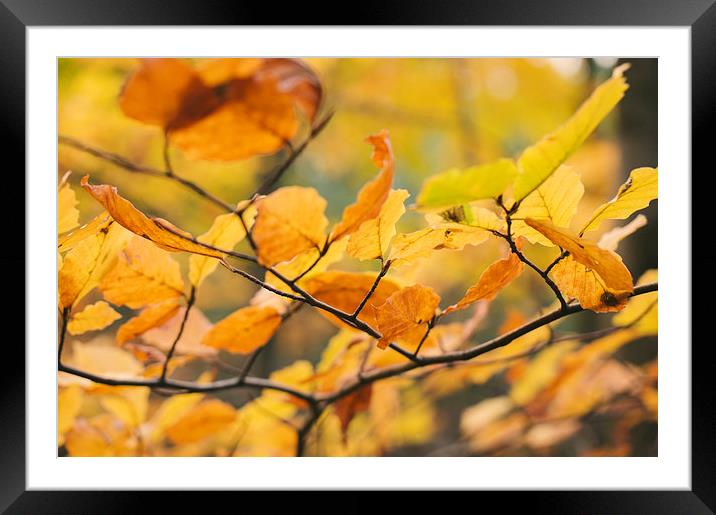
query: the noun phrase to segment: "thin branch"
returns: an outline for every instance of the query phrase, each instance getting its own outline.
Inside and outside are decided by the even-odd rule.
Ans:
[[[384,264],[371,287],[354,311],[351,315],[352,318],[357,318],[360,313],[374,293],[383,277],[386,275],[391,265],[391,261],[389,260],[384,263]]]
[[[243,381],[249,374],[251,369],[255,363],[261,352],[264,349],[265,345],[262,345],[253,352],[246,361],[241,370],[239,376],[239,381]]]
[[[297,437],[296,456],[299,457],[303,456],[305,452],[306,439],[311,430],[320,417],[324,409],[314,404],[311,407],[311,414],[306,422],[297,432]]]
[[[196,290],[195,286],[192,286],[190,292],[183,317],[177,334],[166,356],[162,369],[160,380],[163,381],[166,379],[170,361],[174,354],[177,345],[183,334],[190,310],[193,306],[196,299]]]

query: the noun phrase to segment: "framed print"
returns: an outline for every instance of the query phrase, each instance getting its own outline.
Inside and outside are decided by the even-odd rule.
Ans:
[[[692,169],[706,160],[706,127],[712,125],[716,9],[711,2],[625,2],[589,7],[554,1],[535,6],[514,2],[401,5],[356,8],[355,27],[292,17],[291,9],[274,13],[229,6],[126,2],[107,5],[69,1],[3,3],[3,146],[17,161],[8,199],[25,189],[25,224],[7,216],[6,314],[16,313],[25,290],[25,347],[8,345],[3,390],[3,506],[9,513],[118,512],[140,510],[144,501],[114,491],[110,508],[102,490],[350,490],[357,506],[371,490],[459,490],[500,496],[500,502],[526,501],[533,509],[591,513],[712,513],[715,507],[711,389],[705,378],[709,361],[692,339],[692,297],[692,264]]]

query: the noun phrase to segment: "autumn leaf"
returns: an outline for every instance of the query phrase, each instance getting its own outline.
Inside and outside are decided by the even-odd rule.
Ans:
[[[131,234],[115,223],[111,223],[99,232],[85,238],[78,242],[65,256],[58,274],[59,303],[61,307],[68,308],[74,305],[99,284],[111,266],[115,263],[117,254],[126,244]]]
[[[393,341],[415,344],[421,340],[425,333],[425,326],[432,320],[439,305],[440,298],[431,288],[418,284],[400,290],[391,295],[384,303],[378,307],[377,314],[378,327],[382,337],[378,344],[379,348],[384,348]]]
[[[501,195],[514,179],[517,173],[515,163],[510,159],[501,159],[492,163],[463,169],[454,168],[431,177],[426,180],[417,199],[418,207],[436,207],[451,206],[489,198],[496,198]]]
[[[528,226],[520,219],[529,218],[540,220],[548,220],[558,227],[569,227],[584,192],[584,187],[580,178],[580,174],[570,167],[562,165],[534,191],[522,200],[517,211],[513,214],[512,233],[515,237],[524,237],[533,243],[537,243],[547,246],[553,246],[552,242],[540,233]]]
[[[361,260],[382,259],[396,232],[395,225],[405,211],[404,202],[410,194],[405,190],[392,190],[376,218],[363,222],[358,229],[350,235],[346,252],[353,257]]]
[[[353,313],[370,290],[375,281],[375,274],[367,274],[338,271],[329,271],[316,275],[306,282],[305,288],[307,292],[317,299],[347,313]],[[401,288],[393,279],[384,277],[380,282],[357,318],[374,328],[376,324],[376,307],[384,303],[389,296]],[[334,321],[339,320],[330,314],[321,310],[321,314]]]
[[[149,240],[170,251],[184,251],[213,257],[222,258],[225,254],[200,245],[192,241],[192,235],[174,226],[165,220],[154,218],[149,218],[136,208],[131,202],[120,196],[116,187],[108,185],[92,185],[88,183],[89,176],[85,175],[81,180],[82,187],[100,203],[105,207],[115,221],[130,231]]]
[[[212,225],[207,232],[197,237],[197,241],[208,244],[214,247],[227,250],[232,250],[246,235],[243,224],[236,213],[227,213],[216,217]],[[208,275],[210,275],[216,268],[219,262],[217,260],[205,255],[199,255],[195,254],[190,257],[189,270],[189,279],[192,285],[198,287]]]
[[[143,369],[141,363],[130,353],[116,346],[93,343],[84,344],[75,341],[72,347],[72,354],[67,363],[77,368],[96,375],[118,379],[127,379],[139,377]]]
[[[631,275],[619,256],[611,250],[603,249],[595,243],[582,239],[565,229],[557,228],[549,222],[533,220],[528,218],[525,223],[541,233],[556,245],[571,254],[555,265],[551,273],[557,285],[563,293],[578,299],[582,307],[596,311],[617,311],[621,309],[633,290],[633,284]]]
[[[274,308],[250,306],[239,309],[219,322],[204,336],[202,343],[207,346],[232,352],[246,354],[252,352],[267,343],[281,323],[282,317]]]
[[[523,263],[516,254],[511,252],[507,258],[498,261],[490,265],[483,273],[476,284],[469,289],[463,297],[455,304],[445,309],[445,314],[465,308],[477,301],[484,300],[492,300],[500,291],[521,274],[524,267]]]
[[[161,325],[174,316],[180,306],[178,298],[175,297],[146,307],[136,316],[130,319],[120,326],[116,334],[116,342],[121,345],[128,341],[132,340],[146,332],[156,327]]]
[[[181,336],[175,345],[175,355],[188,355],[198,357],[212,357],[217,354],[217,350],[202,344],[201,340],[213,326],[199,308],[193,306],[186,318]],[[186,311],[186,307],[179,307],[175,314],[169,319],[141,334],[141,341],[165,352],[169,351],[176,339]]]
[[[67,327],[68,332],[73,335],[78,335],[90,331],[94,331],[104,329],[122,316],[104,301],[100,301],[87,306],[81,311],[72,315]]]
[[[647,335],[658,334],[658,292],[652,292],[632,297],[622,311],[615,315],[612,321],[615,326],[628,327],[633,327],[642,334]],[[658,281],[658,272],[655,268],[645,271],[635,284],[640,285],[654,283]]]
[[[193,407],[177,421],[166,428],[165,434],[174,444],[185,444],[198,441],[219,431],[234,422],[236,418],[236,411],[231,405],[217,399],[210,399],[201,402]]]
[[[142,238],[134,237],[121,253],[114,267],[103,278],[100,284],[100,289],[105,299],[116,305],[125,305],[134,309],[183,296],[184,284],[180,273],[179,264],[165,251]]]
[[[82,406],[84,396],[82,388],[77,385],[72,385],[60,389],[58,393],[58,416],[57,420],[58,438],[58,446],[63,445],[66,432],[70,430],[74,424]]]
[[[298,126],[295,108],[300,109],[309,121],[314,119],[322,98],[322,88],[314,72],[298,61],[290,59],[228,59],[208,60],[194,68],[181,59],[143,59],[141,66],[127,81],[120,96],[120,107],[126,115],[143,122],[164,127],[172,141],[189,155],[201,159],[234,160],[277,151],[295,135]]]
[[[257,209],[257,216],[252,232],[253,239],[258,248],[258,256],[261,263],[268,266],[289,260],[310,248],[321,248],[325,240],[324,232],[328,222],[324,214],[326,202],[315,189],[292,186],[281,188],[259,201]]]
[[[76,206],[78,203],[75,193],[67,181],[70,172],[67,172],[61,181],[58,190],[58,235],[73,229],[79,225],[79,212]]]
[[[542,184],[587,138],[623,97],[628,86],[623,74],[629,65],[625,63],[615,68],[610,79],[600,85],[580,107],[574,115],[561,126],[534,145],[524,150],[517,163],[518,174],[515,180],[513,193],[515,202],[519,202]]]
[[[78,243],[86,238],[93,237],[98,233],[107,230],[114,221],[107,211],[103,211],[89,222],[76,229],[58,237],[58,252],[63,253],[68,251],[78,244]]]
[[[658,197],[658,176],[656,168],[637,168],[631,172],[629,178],[620,188],[616,196],[610,201],[597,208],[590,219],[581,230],[580,234],[597,229],[603,221],[610,219],[625,219],[638,210],[647,207],[651,201]]]
[[[372,395],[372,384],[368,384],[352,393],[341,398],[334,405],[334,410],[340,421],[342,433],[345,441],[347,434],[347,430],[350,423],[356,415],[369,409]]]
[[[378,216],[390,193],[394,175],[394,159],[388,132],[385,130],[370,136],[365,140],[373,145],[373,153],[372,158],[374,162],[381,170],[377,177],[365,185],[358,194],[356,202],[345,209],[341,220],[331,231],[330,241],[335,241],[358,230],[363,223]]]

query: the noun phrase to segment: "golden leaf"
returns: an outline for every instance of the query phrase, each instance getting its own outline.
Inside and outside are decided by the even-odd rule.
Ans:
[[[524,267],[523,263],[515,253],[510,253],[508,257],[500,260],[490,265],[482,274],[476,284],[469,289],[459,302],[445,309],[444,313],[448,313],[462,309],[480,300],[491,300],[506,286],[520,275]]]
[[[542,184],[587,138],[623,97],[628,86],[623,74],[629,65],[624,64],[615,68],[610,79],[600,85],[580,107],[574,115],[561,126],[534,145],[524,150],[517,163],[518,174],[514,184],[514,201],[519,202]]]
[[[644,167],[633,170],[628,179],[619,189],[617,195],[610,201],[597,208],[590,219],[581,230],[580,234],[597,229],[604,220],[613,219],[626,219],[633,213],[648,206],[651,201],[658,197],[658,176],[657,169]]]
[[[330,241],[337,240],[356,231],[365,222],[377,217],[390,192],[394,175],[394,158],[387,130],[382,131],[369,137],[365,140],[373,145],[373,152],[372,159],[381,170],[377,177],[368,183],[359,191],[356,202],[345,209],[341,220],[331,231]]]
[[[658,292],[650,292],[629,299],[626,306],[621,312],[614,316],[612,321],[615,326],[633,327],[644,335],[654,335],[658,334]],[[658,271],[655,269],[649,269],[637,280],[637,285],[650,284],[658,281]]]
[[[200,403],[193,407],[177,421],[165,429],[166,436],[175,444],[184,444],[198,441],[221,430],[234,422],[236,418],[236,410],[230,405],[217,399],[210,399]]]
[[[623,239],[629,236],[647,224],[646,216],[639,214],[629,223],[623,226],[614,228],[601,236],[597,244],[602,248],[613,251],[616,251],[619,244]]]
[[[377,217],[363,222],[358,229],[350,235],[346,252],[353,257],[361,260],[382,259],[392,239],[396,232],[395,225],[405,211],[403,203],[410,194],[405,190],[392,190],[383,205]]]
[[[175,345],[175,355],[186,355],[206,357],[211,357],[217,355],[217,350],[202,344],[201,339],[213,326],[200,309],[194,305],[186,318],[181,336]],[[173,316],[164,322],[148,330],[141,335],[142,341],[163,351],[167,352],[174,343],[186,311],[186,307],[180,307]]]
[[[143,367],[129,352],[113,345],[105,345],[92,343],[88,344],[82,344],[78,342],[73,342],[71,359],[67,359],[69,363],[77,368],[100,376],[109,377],[120,379],[135,378],[141,374]]]
[[[59,389],[58,396],[58,446],[63,445],[66,432],[72,428],[82,406],[84,394],[81,387],[73,384],[67,387]]]
[[[391,295],[384,303],[378,306],[377,313],[378,328],[383,335],[377,346],[384,349],[390,342],[405,342],[409,344],[416,344],[422,339],[426,330],[422,327],[428,324],[435,315],[435,311],[439,306],[440,298],[431,288],[418,284],[400,290]]]
[[[258,256],[261,263],[270,266],[291,259],[310,248],[321,248],[325,239],[324,231],[328,223],[324,213],[326,202],[315,189],[293,186],[280,188],[258,202],[257,215],[252,232],[252,237],[258,248]]]
[[[282,317],[275,309],[268,307],[247,306],[236,311],[216,324],[203,338],[202,343],[207,346],[228,351],[234,353],[240,353],[244,354],[252,352],[267,343],[281,323]]]
[[[100,284],[100,289],[106,299],[116,305],[125,305],[134,309],[172,299],[182,296],[184,286],[178,263],[165,251],[142,238],[134,237],[121,253],[115,265],[103,278]]]
[[[512,234],[516,237],[524,237],[533,243],[537,243],[547,246],[553,246],[552,242],[541,234],[528,226],[520,219],[529,218],[540,220],[548,220],[558,227],[569,227],[584,192],[584,187],[578,173],[568,166],[562,165],[534,191],[522,200],[517,211],[513,215]]]
[[[72,315],[67,327],[68,332],[73,335],[82,334],[89,331],[104,329],[122,316],[104,301],[99,301],[87,306],[80,312]]]
[[[79,212],[76,207],[78,202],[74,191],[66,181],[69,171],[63,179],[58,190],[58,235],[73,229],[79,225]]]

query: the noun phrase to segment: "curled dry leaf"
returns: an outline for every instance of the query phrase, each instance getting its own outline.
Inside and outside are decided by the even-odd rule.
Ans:
[[[528,218],[525,222],[570,254],[553,268],[551,274],[562,292],[578,299],[584,308],[596,311],[617,311],[623,308],[633,289],[632,275],[615,252],[600,247],[595,243],[580,238],[567,230],[558,228],[546,221],[533,220]]]
[[[426,331],[425,326],[432,320],[439,305],[440,298],[431,288],[418,284],[400,290],[391,295],[377,310],[377,321],[382,337],[378,344],[379,348],[385,348],[390,342],[405,342],[409,344],[417,344],[423,337]]]
[[[476,284],[468,289],[464,297],[455,304],[445,309],[445,314],[465,308],[477,301],[484,300],[488,301],[493,299],[500,291],[520,275],[523,270],[524,266],[522,262],[516,254],[511,252],[508,257],[500,260],[490,265],[483,273]]]
[[[325,240],[325,229],[328,223],[325,214],[326,202],[314,188],[292,186],[279,189],[258,202],[257,215],[252,232],[252,237],[258,249],[258,256],[261,263],[268,266],[290,260],[301,253],[312,248],[321,248]]]
[[[240,309],[220,321],[204,336],[202,343],[207,346],[228,351],[234,353],[240,353],[244,354],[252,352],[267,343],[281,323],[282,317],[273,307],[248,306]]]
[[[222,258],[223,253],[205,247],[192,241],[192,235],[174,226],[169,222],[161,219],[148,217],[134,206],[131,202],[120,196],[116,187],[109,185],[91,185],[88,181],[90,176],[86,175],[81,180],[82,187],[100,203],[105,207],[115,221],[130,231],[157,244],[166,250],[175,251],[184,251],[213,257]]]
[[[335,241],[356,231],[365,222],[377,217],[388,197],[393,182],[394,172],[394,158],[387,129],[380,132],[370,136],[365,140],[373,145],[373,151],[372,158],[374,162],[381,170],[377,177],[365,185],[358,194],[356,202],[345,209],[341,220],[331,231],[330,241]]]

